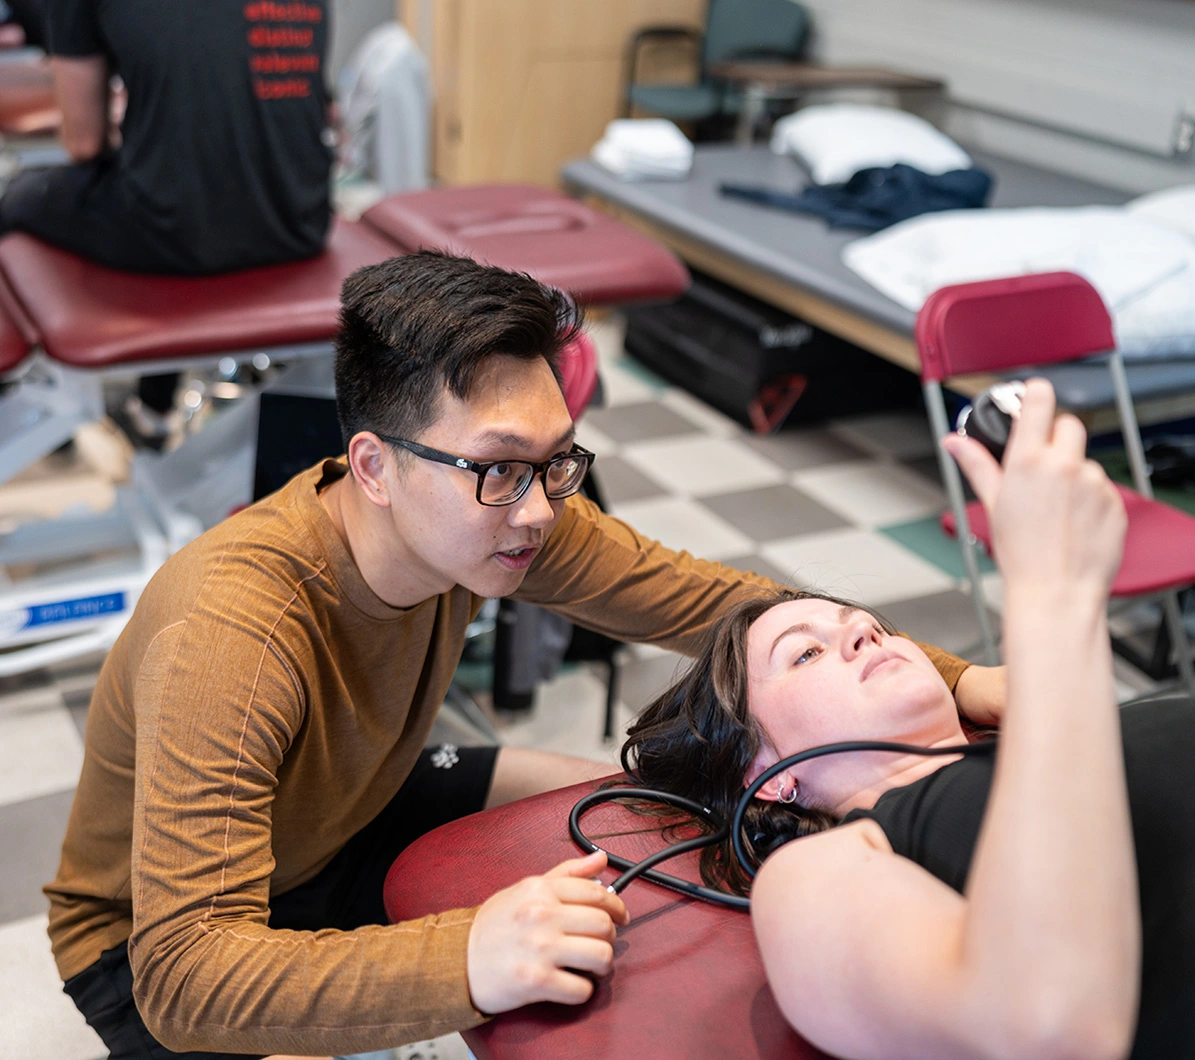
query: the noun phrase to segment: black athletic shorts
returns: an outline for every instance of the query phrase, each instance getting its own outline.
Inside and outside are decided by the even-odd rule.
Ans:
[[[443,824],[482,809],[491,783],[498,747],[460,748],[447,744],[425,750],[399,792],[374,820],[353,837],[318,875],[293,890],[270,898],[270,927],[303,930],[344,929],[387,922],[382,899],[384,879],[393,861],[413,840]],[[98,961],[67,981],[63,988],[107,1046],[112,1060],[252,1060],[245,1055],[202,1052],[175,1053],[155,1041],[134,1005],[127,943],[103,952]]]

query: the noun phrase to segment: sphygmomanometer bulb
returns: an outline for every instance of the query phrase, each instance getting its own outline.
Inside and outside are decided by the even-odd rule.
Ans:
[[[997,460],[1001,460],[1010,435],[1012,421],[1019,417],[1026,386],[1020,381],[998,383],[983,391],[961,410],[956,421],[956,432],[961,435],[974,438],[987,448]]]

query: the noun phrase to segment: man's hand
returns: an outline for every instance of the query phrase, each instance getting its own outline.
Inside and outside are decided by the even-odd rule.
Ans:
[[[973,664],[967,667],[959,677],[955,687],[954,695],[958,712],[977,725],[998,727],[1002,720],[1007,699],[1007,671],[1005,666],[982,666]]]
[[[629,915],[622,900],[593,878],[606,866],[605,853],[597,852],[586,857],[565,861],[542,876],[529,877],[490,897],[478,911],[468,939],[467,978],[473,1005],[480,1011],[493,1015],[541,1000],[580,1005],[593,994],[594,982],[577,972],[606,975],[612,967],[616,925],[629,924]]]

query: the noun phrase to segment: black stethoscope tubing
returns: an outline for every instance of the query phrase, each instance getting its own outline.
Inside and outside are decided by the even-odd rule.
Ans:
[[[713,810],[687,798],[648,788],[614,787],[595,791],[585,796],[574,805],[569,817],[570,838],[587,854],[602,850],[584,834],[580,826],[581,816],[590,809],[605,802],[628,798],[660,803],[682,809],[704,820],[716,830],[710,834],[705,834],[668,846],[636,863],[606,851],[607,863],[615,868],[625,870],[607,889],[618,894],[633,880],[640,877],[690,897],[745,910],[749,909],[749,899],[710,888],[656,870],[654,866],[675,856],[719,842],[727,836],[728,826]]]
[[[753,856],[747,852],[743,839],[743,819],[753,799],[766,782],[778,774],[805,761],[828,755],[851,752],[890,752],[930,757],[990,753],[995,747],[996,739],[974,743],[934,748],[883,741],[848,741],[818,746],[786,757],[767,769],[748,786],[739,800],[729,826],[711,809],[693,800],[648,788],[616,787],[601,789],[585,796],[576,803],[569,816],[569,833],[574,842],[588,854],[601,850],[580,830],[581,817],[590,809],[605,802],[628,798],[660,803],[682,809],[705,821],[714,831],[669,846],[635,863],[604,850],[609,864],[624,871],[607,889],[618,894],[633,880],[640,877],[688,896],[742,910],[749,910],[749,899],[687,881],[655,869],[655,865],[684,853],[720,842],[730,833],[734,854],[747,875],[753,879],[757,873]]]

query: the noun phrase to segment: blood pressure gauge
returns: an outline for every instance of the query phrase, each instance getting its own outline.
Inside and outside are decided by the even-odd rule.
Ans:
[[[1027,388],[1022,381],[1012,381],[994,385],[976,396],[974,400],[960,411],[956,423],[956,433],[974,438],[986,447],[997,460],[1001,459],[1009,438],[1012,422],[1019,416],[1023,397]]]

